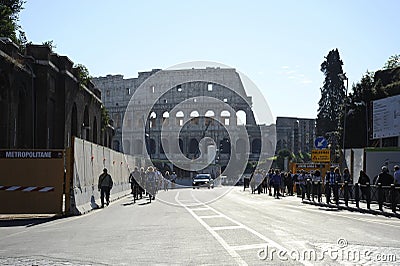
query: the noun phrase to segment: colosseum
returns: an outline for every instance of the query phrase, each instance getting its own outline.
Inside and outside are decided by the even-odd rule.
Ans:
[[[102,91],[102,100],[108,110],[116,131],[113,141],[113,148],[129,154],[142,155],[163,171],[167,170],[176,172],[181,176],[191,176],[193,173],[206,170],[215,176],[229,169],[228,165],[234,165],[234,170],[223,174],[237,177],[237,173],[250,172],[255,166],[261,162],[265,164],[265,168],[269,168],[268,158],[274,156],[275,146],[275,125],[257,124],[252,108],[253,104],[252,97],[247,94],[240,76],[234,68],[207,67],[200,69],[161,70],[157,69],[147,72],[140,72],[138,78],[124,79],[122,75],[110,75],[93,79],[96,87]]]

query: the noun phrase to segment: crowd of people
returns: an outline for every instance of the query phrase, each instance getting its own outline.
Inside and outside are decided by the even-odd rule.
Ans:
[[[293,195],[293,187],[296,183],[295,179],[295,175],[293,175],[289,172],[280,171],[279,169],[270,169],[268,172],[263,170],[255,170],[250,177],[249,182],[250,189],[252,194],[258,193],[259,194],[263,193],[268,194],[277,198],[284,196],[286,192],[289,195]],[[244,186],[245,190],[248,184],[245,179]]]
[[[343,183],[349,187],[348,191],[350,198],[353,198],[353,179],[348,168],[345,168],[342,174],[338,167],[331,167],[323,178],[320,170],[311,171],[299,170],[294,173],[289,171],[285,172],[278,169],[270,169],[269,171],[259,170],[255,170],[247,181],[245,178],[244,190],[249,186],[252,194],[259,194],[264,193],[277,199],[284,195],[293,196],[295,191],[304,201],[308,188],[308,197],[311,189],[313,197],[316,196],[320,202],[323,192],[328,199],[328,203],[332,195],[336,201],[338,197],[338,189],[333,186],[339,184],[343,187]],[[170,173],[167,170],[163,175],[160,170],[150,165],[147,169],[135,167],[129,176],[129,182],[131,185],[131,193],[135,202],[147,195],[150,201],[155,199],[157,192],[161,189],[167,192],[169,188],[175,188],[177,176],[175,172]],[[386,189],[394,184],[400,197],[400,169],[397,164],[394,168],[393,175],[390,174],[387,166],[383,166],[380,173],[373,178],[372,183],[368,175],[361,169],[357,182],[360,188],[361,199],[367,199],[367,185],[381,186]],[[109,204],[110,192],[113,186],[113,182],[111,176],[105,168],[99,177],[98,188],[101,194],[101,207]],[[384,193],[385,200],[389,198],[389,193]],[[311,184],[311,188],[307,187]]]
[[[133,171],[129,176],[129,180],[128,180],[131,185],[131,193],[134,199],[134,203],[138,199],[142,199],[144,195],[148,195],[150,202],[155,199],[157,192],[161,189],[167,192],[169,188],[175,188],[177,176],[175,172],[170,173],[167,170],[163,176],[160,170],[150,165],[145,171],[144,167],[139,168],[135,167]]]
[[[345,168],[342,173],[338,167],[331,167],[323,177],[320,170],[308,171],[300,169],[293,173],[290,171],[285,172],[278,169],[271,169],[268,171],[258,169],[253,172],[249,180],[244,182],[244,190],[249,186],[252,194],[257,194],[265,193],[276,198],[287,195],[292,196],[295,190],[297,195],[301,195],[301,199],[305,199],[308,184],[310,185],[309,190],[310,194],[315,195],[320,200],[322,195],[335,198],[339,196],[335,194],[334,185],[339,185],[340,190],[344,190],[344,185],[348,186],[348,194],[351,199],[354,195],[354,190],[353,179],[348,168]],[[362,169],[359,173],[358,180],[356,181],[359,185],[361,193],[361,199],[366,199],[367,184],[376,186],[380,185],[387,190],[393,183],[396,187],[400,187],[400,169],[397,164],[393,170],[393,176],[389,174],[388,166],[383,166],[380,173],[371,180],[369,176]]]

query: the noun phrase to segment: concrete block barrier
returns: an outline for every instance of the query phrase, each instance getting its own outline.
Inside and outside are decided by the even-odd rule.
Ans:
[[[112,201],[127,195],[130,193],[129,175],[135,165],[140,167],[143,160],[133,156],[125,155],[110,149],[78,138],[74,138],[73,167],[71,202],[70,210],[72,214],[83,214],[97,208],[101,205],[100,200],[100,193],[98,190],[98,179],[104,168],[107,168],[108,172],[111,176],[114,184],[111,191],[110,200]]]

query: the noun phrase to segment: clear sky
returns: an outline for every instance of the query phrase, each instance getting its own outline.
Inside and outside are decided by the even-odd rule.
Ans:
[[[313,0],[240,1],[230,0],[161,0],[139,1],[71,0],[65,1],[43,0],[28,0],[20,14],[20,23],[30,42],[37,43],[53,40],[58,54],[67,55],[73,62],[85,65],[92,76],[104,76],[108,74],[122,74],[126,78],[137,77],[137,72],[160,68],[164,69],[176,64],[197,60],[218,62],[235,68],[249,77],[259,88],[265,97],[274,116],[290,116],[302,118],[316,118],[320,93],[324,78],[320,65],[330,50],[338,48],[350,85],[360,80],[367,70],[374,71],[381,69],[390,56],[400,53],[400,0],[337,0],[333,1]]]

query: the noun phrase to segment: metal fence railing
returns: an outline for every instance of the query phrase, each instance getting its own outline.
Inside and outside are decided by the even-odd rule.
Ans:
[[[355,203],[357,208],[359,208],[359,203],[364,201],[367,205],[367,209],[371,209],[371,204],[378,204],[380,210],[383,210],[383,206],[390,207],[393,212],[396,212],[400,203],[400,187],[393,184],[389,186],[383,186],[380,182],[376,185],[370,185],[368,182],[365,186],[358,183],[353,185],[347,182],[341,183],[336,182],[332,184],[328,182],[324,184],[320,181],[314,183],[312,180],[308,179],[301,190],[301,195],[303,199],[306,198],[311,201],[315,201],[322,202],[322,196],[324,193],[325,197],[326,203],[333,203],[337,205],[344,203],[347,207],[350,202]]]

